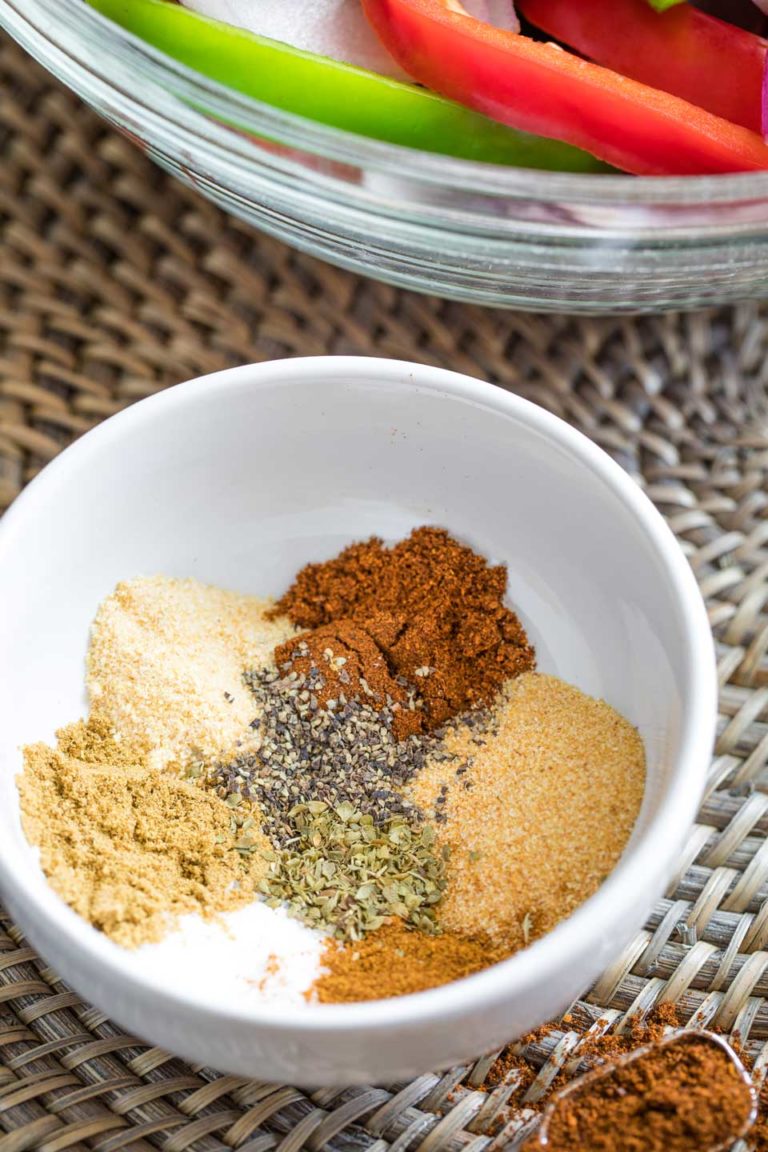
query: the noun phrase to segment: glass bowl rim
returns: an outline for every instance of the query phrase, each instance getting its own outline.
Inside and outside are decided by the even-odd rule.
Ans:
[[[661,177],[571,173],[512,167],[422,151],[356,134],[288,112],[237,92],[179,62],[119,26],[81,0],[0,0],[0,22],[13,34],[31,22],[34,11],[54,17],[53,27],[69,35],[57,36],[58,47],[102,81],[111,84],[107,62],[110,50],[126,63],[140,61],[144,70],[167,91],[167,77],[173,77],[174,95],[193,107],[204,99],[207,111],[226,120],[239,119],[245,129],[336,162],[369,167],[396,176],[453,189],[542,202],[576,200],[619,207],[658,204],[689,207],[768,200],[768,171],[683,177]],[[84,48],[89,44],[103,50],[85,59]],[[252,157],[248,149],[235,149],[245,161]],[[211,122],[200,112],[195,113],[199,123]],[[106,65],[95,64],[102,56]]]

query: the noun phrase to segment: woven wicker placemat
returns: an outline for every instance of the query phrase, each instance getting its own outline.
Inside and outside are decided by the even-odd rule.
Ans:
[[[707,314],[590,321],[494,312],[410,295],[319,264],[249,230],[165,177],[4,39],[0,58],[0,500],[5,506],[43,465],[82,431],[133,401],[178,380],[245,361],[296,354],[351,353],[404,357],[436,363],[493,380],[538,402],[582,428],[630,470],[665,514],[699,577],[717,639],[721,684],[719,739],[706,797],[674,881],[642,931],[574,1014],[577,1023],[604,1029],[670,1000],[681,1014],[739,1034],[761,1070],[768,1059],[768,620],[768,403],[768,309],[753,305]],[[0,1152],[140,1149],[263,1152],[490,1152],[512,1141],[521,1124],[503,1112],[514,1082],[480,1093],[489,1060],[399,1085],[315,1091],[251,1082],[186,1064],[129,1036],[63,986],[0,914]],[[580,1033],[557,1027],[525,1051],[542,1070],[530,1093],[540,1093],[563,1063],[576,1070]]]

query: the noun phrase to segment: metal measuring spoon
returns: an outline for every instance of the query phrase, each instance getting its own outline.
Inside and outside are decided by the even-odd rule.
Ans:
[[[728,1152],[734,1143],[745,1136],[754,1123],[757,1116],[757,1094],[747,1071],[730,1044],[722,1037],[707,1030],[691,1029],[674,1034],[661,1040],[643,1046],[634,1051],[598,1067],[578,1078],[554,1095],[545,1109],[539,1128],[525,1145],[525,1152],[533,1152],[536,1148],[551,1149],[550,1128],[553,1120],[564,1103],[576,1097],[588,1094],[596,1082],[608,1079],[619,1070],[661,1049],[694,1042],[710,1044],[719,1048],[735,1068],[745,1088],[744,1113],[734,1125],[734,1130],[723,1141],[697,1148],[695,1152]]]

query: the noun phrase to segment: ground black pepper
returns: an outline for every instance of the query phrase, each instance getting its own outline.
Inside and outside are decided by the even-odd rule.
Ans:
[[[275,649],[275,661],[279,670],[294,670],[300,675],[309,675],[314,667],[320,672],[323,683],[315,686],[316,698],[320,706],[325,709],[330,701],[337,703],[342,696],[351,700],[363,700],[375,708],[388,708],[393,712],[392,731],[398,741],[423,730],[422,708],[410,707],[410,700],[416,701],[415,693],[401,677],[395,678],[390,671],[382,651],[364,627],[353,620],[341,620],[323,626],[286,641]]]
[[[397,815],[420,822],[421,811],[402,797],[401,791],[436,750],[435,737],[413,736],[398,741],[394,729],[399,703],[376,708],[358,698],[348,698],[342,690],[322,708],[320,698],[326,687],[325,673],[313,664],[306,666],[309,648],[301,642],[294,650],[294,658],[284,662],[281,671],[262,669],[246,675],[259,713],[259,746],[214,769],[211,781],[220,797],[256,801],[264,815],[264,829],[277,847],[282,847],[296,835],[290,811],[298,803],[323,802],[334,807],[345,801],[379,825]],[[295,671],[295,665],[307,668],[304,672]]]

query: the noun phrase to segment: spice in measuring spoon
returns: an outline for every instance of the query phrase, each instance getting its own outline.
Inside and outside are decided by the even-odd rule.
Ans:
[[[610,1065],[595,1069],[560,1092],[549,1104],[537,1133],[525,1146],[527,1152],[539,1148],[554,1152],[678,1152],[725,1152],[749,1131],[756,1117],[756,1095],[747,1073],[731,1046],[721,1037],[707,1031],[694,1030],[681,1032],[629,1054]]]

